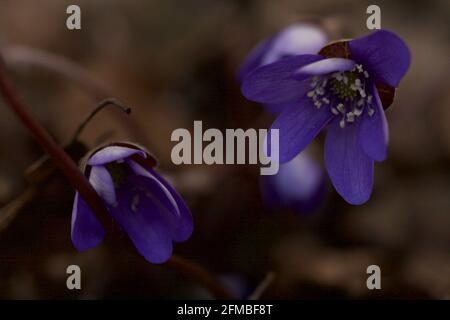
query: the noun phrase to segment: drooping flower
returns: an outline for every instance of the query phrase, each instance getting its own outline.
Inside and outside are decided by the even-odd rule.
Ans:
[[[96,150],[89,155],[85,162],[84,171],[90,182],[101,198],[115,223],[119,225],[128,235],[139,253],[152,263],[162,263],[169,259],[172,254],[172,242],[182,242],[189,238],[193,230],[193,220],[189,209],[177,191],[162,177],[152,168],[156,163],[150,155],[143,149],[131,143],[115,143]],[[94,247],[101,243],[105,235],[105,231],[101,224],[82,198],[76,193],[73,207],[72,218],[71,236],[73,244],[80,252]]]
[[[288,162],[306,147],[323,128],[328,128],[325,144],[324,157],[327,170],[335,189],[350,204],[362,204],[370,198],[373,186],[373,173],[374,161],[383,161],[387,154],[388,130],[384,110],[392,101],[395,89],[410,66],[410,52],[405,43],[394,33],[380,29],[364,37],[328,45],[320,50],[318,54],[307,54],[292,56],[258,68],[250,72],[244,79],[241,90],[248,99],[266,104],[287,104],[270,128],[279,129],[280,137],[280,162]]]
[[[254,48],[247,57],[241,66],[238,73],[238,81],[242,82],[246,75],[258,67],[272,63],[281,59],[303,54],[317,54],[321,48],[327,44],[328,38],[325,32],[316,25],[308,23],[296,23],[280,31],[270,38],[263,41]],[[280,113],[287,104],[280,104],[265,104],[266,110],[274,114]]]
[[[309,213],[317,210],[325,198],[326,192],[326,187],[324,171],[308,152],[306,149],[288,162],[280,166],[278,173],[274,175],[261,176],[261,188],[265,202],[269,207],[276,208],[289,208],[299,213]]]

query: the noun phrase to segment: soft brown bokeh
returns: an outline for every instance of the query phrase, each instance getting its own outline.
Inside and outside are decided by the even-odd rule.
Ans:
[[[374,194],[367,204],[356,207],[347,205],[332,189],[321,211],[306,217],[287,211],[271,212],[263,206],[258,184],[259,172],[257,166],[174,166],[170,159],[170,133],[177,128],[192,128],[194,120],[203,120],[204,127],[227,128],[266,128],[272,121],[259,105],[246,101],[241,95],[234,77],[240,62],[257,42],[295,21],[306,20],[322,24],[333,38],[352,38],[368,33],[365,25],[367,1],[295,0],[221,1],[199,0],[118,1],[2,0],[0,4],[0,46],[23,45],[63,55],[83,67],[116,97],[134,108],[131,118],[106,112],[94,120],[81,137],[90,146],[104,139],[133,140],[146,145],[160,160],[160,167],[174,183],[189,203],[195,218],[195,233],[188,242],[176,245],[175,252],[198,262],[227,279],[238,278],[251,291],[269,270],[277,272],[277,280],[263,296],[270,298],[450,298],[450,177],[449,14],[449,1],[377,1],[382,10],[382,26],[399,34],[412,49],[412,65],[398,91],[394,104],[387,112],[390,128],[389,160],[376,165]],[[207,291],[170,270],[148,264],[123,242],[106,243],[86,253],[77,253],[70,241],[70,218],[73,192],[61,177],[55,177],[39,188],[38,197],[30,197],[5,228],[0,228],[0,298],[210,298]],[[34,114],[62,144],[66,142],[95,102],[84,92],[65,79],[45,70],[17,67],[12,70],[19,87]],[[23,195],[28,186],[23,171],[43,154],[7,107],[0,101],[0,204],[4,206]],[[75,2],[82,7],[82,31],[68,31],[65,26],[66,6]],[[66,290],[66,266],[79,264],[83,272],[83,291]],[[382,291],[370,291],[365,288],[366,269],[369,264],[378,264],[382,271]]]

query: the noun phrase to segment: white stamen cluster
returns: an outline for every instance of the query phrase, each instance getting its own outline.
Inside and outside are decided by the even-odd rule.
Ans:
[[[356,64],[351,71],[339,72],[323,76],[314,76],[310,84],[312,89],[306,95],[312,100],[315,107],[319,109],[324,105],[330,106],[330,110],[334,115],[342,117],[339,123],[341,128],[356,121],[361,116],[365,109],[370,118],[374,115],[375,111],[372,107],[373,96],[366,93],[366,81],[369,77],[369,73],[360,64]]]
[[[311,83],[312,90],[307,93],[307,96],[312,99],[315,106],[319,109],[322,105],[323,104],[330,104],[329,96],[325,96],[326,91],[326,87],[328,80],[329,79],[325,77],[323,78],[317,77],[319,76],[314,76]]]

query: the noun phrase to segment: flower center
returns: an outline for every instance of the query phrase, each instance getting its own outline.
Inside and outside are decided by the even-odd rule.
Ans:
[[[352,70],[343,72],[338,72],[322,76],[316,76],[312,78],[311,85],[312,89],[306,94],[313,102],[316,108],[320,109],[325,104],[335,116],[341,116],[340,127],[343,128],[347,125],[353,123],[366,111],[370,118],[375,112],[372,106],[372,102],[373,96],[366,92],[369,76],[368,72],[363,69],[362,65],[356,64]]]
[[[330,80],[330,88],[333,93],[342,100],[354,100],[357,96],[358,92],[352,89],[352,85],[355,85],[356,80],[359,80],[358,75],[352,72],[344,72],[344,73],[336,75],[336,77]],[[343,81],[344,78],[347,81]]]

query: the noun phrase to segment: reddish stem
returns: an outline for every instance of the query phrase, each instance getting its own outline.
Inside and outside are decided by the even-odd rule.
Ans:
[[[54,140],[43,126],[30,115],[25,104],[19,95],[14,84],[9,76],[2,56],[0,56],[0,92],[7,104],[11,108],[21,121],[25,127],[29,130],[33,137],[49,155],[52,159],[57,167],[66,177],[74,188],[79,192],[81,197],[85,200],[104,227],[108,226],[111,222],[109,215],[100,198],[96,192],[74,162]]]
[[[31,116],[24,102],[18,93],[16,88],[7,71],[3,58],[0,53],[0,92],[6,102],[18,117],[34,138],[49,155],[52,159],[59,170],[64,174],[71,184],[80,194],[100,221],[104,227],[110,230],[112,225],[112,221],[100,197],[79,169],[75,163],[59,145],[54,140],[43,126]],[[171,267],[199,282],[206,287],[218,298],[232,298],[232,296],[224,286],[211,274],[205,269],[195,263],[181,257],[173,256],[165,265]]]

